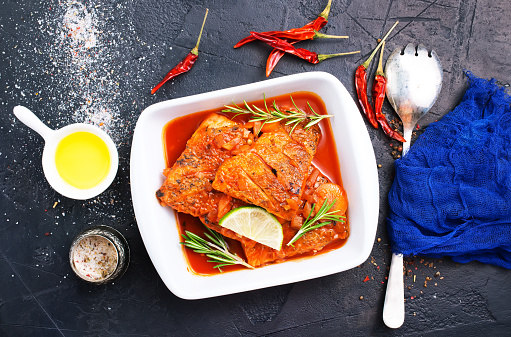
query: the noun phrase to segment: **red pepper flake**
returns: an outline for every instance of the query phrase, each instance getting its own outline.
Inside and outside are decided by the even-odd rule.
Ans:
[[[410,299],[413,300],[414,298],[414,296],[411,296]]]
[[[365,276],[367,277],[362,281],[365,282],[369,281],[369,276]]]
[[[43,235],[48,236],[52,235],[51,234],[50,232],[47,232]]]
[[[418,125],[417,124],[416,129],[419,130],[420,126]]]

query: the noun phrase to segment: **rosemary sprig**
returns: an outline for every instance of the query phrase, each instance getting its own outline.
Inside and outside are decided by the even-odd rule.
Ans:
[[[304,127],[306,130],[318,123],[323,119],[333,117],[333,115],[321,115],[315,112],[308,101],[307,104],[312,112],[314,114],[308,114],[299,108],[295,103],[291,95],[290,98],[296,110],[290,110],[286,109],[283,111],[278,107],[275,100],[274,100],[271,108],[268,108],[267,102],[264,94],[263,98],[265,110],[262,109],[254,105],[250,106],[244,99],[244,108],[233,102],[233,106],[223,106],[227,109],[221,110],[224,112],[235,113],[234,119],[237,115],[247,114],[251,114],[250,122],[263,122],[261,128],[267,123],[277,123],[286,120],[285,125],[294,125],[290,131],[290,135],[292,133],[298,124],[305,120],[310,120]]]
[[[332,208],[336,201],[335,199],[331,204],[328,204],[328,200],[326,198],[323,204],[315,216],[311,218],[313,212],[316,204],[312,204],[312,208],[306,220],[296,234],[290,241],[287,245],[291,245],[306,233],[315,229],[331,223],[332,222],[344,222],[345,216],[334,214],[340,211],[339,210],[329,211]]]
[[[239,264],[251,269],[254,269],[254,267],[245,262],[242,258],[228,251],[227,245],[223,237],[219,234],[206,227],[208,231],[203,234],[211,241],[208,241],[189,231],[185,231],[182,235],[185,241],[180,243],[196,252],[194,253],[204,254],[211,259],[207,262],[219,263],[213,267],[218,269],[222,272],[221,268],[226,266]]]

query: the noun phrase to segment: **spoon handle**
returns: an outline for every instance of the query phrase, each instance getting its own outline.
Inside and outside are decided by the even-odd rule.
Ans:
[[[54,131],[43,123],[34,113],[27,108],[22,106],[16,106],[13,110],[14,115],[23,123],[43,137],[44,140],[46,141]]]
[[[386,325],[391,328],[398,328],[403,324],[405,315],[404,294],[403,267],[403,255],[393,253],[392,256],[384,304],[383,313],[383,320]]]
[[[403,130],[403,136],[405,139],[407,141],[402,144],[402,156],[404,156],[408,151],[411,145],[411,138],[413,130],[412,128],[404,127]]]

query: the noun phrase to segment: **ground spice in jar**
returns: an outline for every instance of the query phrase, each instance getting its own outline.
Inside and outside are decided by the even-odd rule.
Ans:
[[[75,268],[82,278],[92,281],[102,281],[114,272],[118,263],[118,253],[112,242],[101,236],[95,235],[82,238],[73,248],[72,255],[72,259]]]

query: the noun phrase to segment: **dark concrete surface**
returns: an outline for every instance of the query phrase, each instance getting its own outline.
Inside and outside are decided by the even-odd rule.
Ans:
[[[378,230],[370,258],[361,267],[313,280],[210,299],[187,301],[176,297],[165,287],[152,265],[139,234],[132,209],[129,180],[130,139],[138,117],[145,107],[160,101],[263,80],[268,47],[255,43],[236,50],[231,47],[249,32],[298,27],[314,19],[326,4],[327,0],[215,1],[154,0],[68,1],[0,1],[0,336],[353,336],[511,336],[511,271],[475,262],[460,266],[448,258],[439,259],[407,257],[405,281],[406,321],[397,331],[386,328],[381,317],[390,255],[386,230],[387,194],[392,181],[394,157],[391,141],[379,130],[368,128],[379,165],[380,211]],[[509,27],[511,4],[508,0],[357,0],[334,0],[326,33],[351,36],[348,41],[314,41],[301,44],[321,53],[361,50],[363,55],[328,60],[315,66],[289,56],[282,59],[272,77],[316,70],[326,71],[340,79],[354,97],[353,75],[357,65],[368,55],[378,39],[398,18],[401,22],[387,43],[385,58],[395,48],[414,41],[435,49],[445,67],[442,94],[430,112],[420,121],[417,135],[456,105],[467,86],[463,69],[508,86],[511,80],[511,31]],[[53,191],[44,178],[41,166],[43,139],[14,118],[12,108],[19,104],[27,106],[53,129],[80,120],[100,125],[111,134],[118,147],[121,162],[113,185],[99,197],[86,201],[70,200]],[[120,230],[130,243],[132,262],[126,274],[112,285],[86,286],[72,273],[68,261],[68,249],[75,234],[93,224],[108,224]],[[152,96],[149,92],[168,70],[183,58],[194,45],[205,9],[210,9],[196,65],[189,73],[174,80]],[[72,11],[82,22],[89,33],[80,32]],[[387,102],[383,107],[391,119],[396,117]]]

